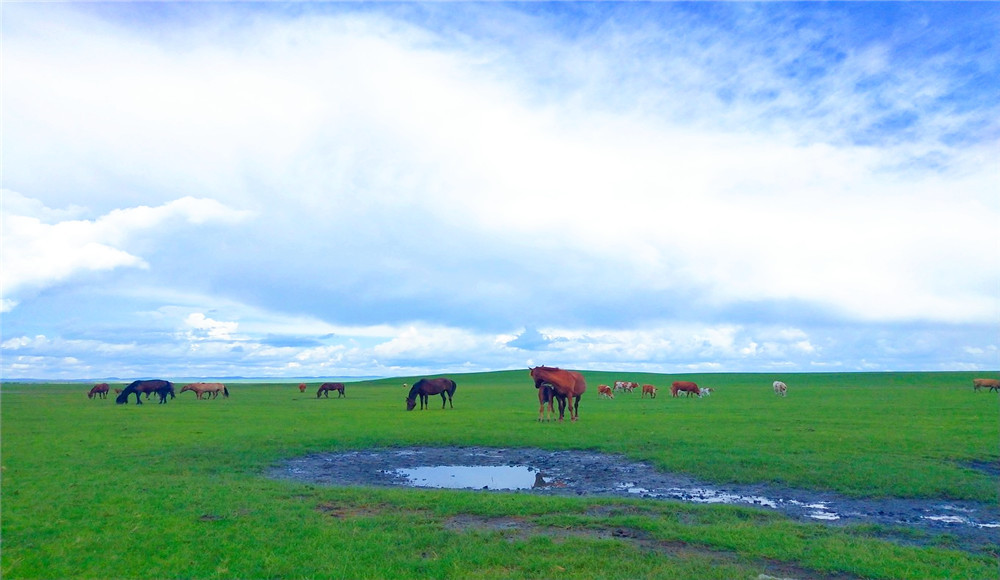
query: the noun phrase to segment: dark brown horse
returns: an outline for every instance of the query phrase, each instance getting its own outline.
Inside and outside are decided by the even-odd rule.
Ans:
[[[428,399],[429,395],[440,394],[442,399],[442,409],[445,408],[446,403],[453,408],[452,398],[457,386],[453,380],[446,378],[442,378],[428,379],[424,378],[417,381],[410,389],[406,399],[407,412],[415,408],[417,395],[420,399],[421,410],[428,406]]]
[[[127,404],[129,395],[135,393],[136,397],[136,404],[142,404],[140,397],[142,393],[147,393],[147,399],[149,394],[154,392],[160,396],[160,404],[166,404],[168,393],[171,398],[175,397],[174,387],[171,382],[163,380],[137,380],[130,384],[120,393],[116,399],[116,404]]]
[[[550,385],[546,384],[543,384],[537,387],[539,403],[540,404],[538,421],[548,421],[554,419],[554,403],[555,395]],[[548,412],[546,416],[545,412],[546,403],[548,406]]]
[[[317,391],[317,398],[323,395],[329,398],[329,391],[338,391],[338,398],[345,397],[345,385],[342,383],[336,383],[328,382],[320,385]]]
[[[538,366],[530,369],[530,375],[535,382],[536,388],[541,388],[545,385],[549,385],[559,402],[559,421],[564,420],[564,413],[568,399],[571,420],[575,422],[578,418],[578,410],[579,402],[586,389],[586,384],[582,375],[575,371],[569,371],[553,367]]]
[[[96,396],[103,399],[106,399],[109,391],[109,385],[106,383],[96,384],[88,393],[88,398],[93,398]]]
[[[687,381],[676,381],[672,383],[671,390],[672,397],[678,397],[678,393],[682,391],[688,394],[686,396],[691,396],[692,394],[700,396],[701,394],[700,390],[696,383]]]

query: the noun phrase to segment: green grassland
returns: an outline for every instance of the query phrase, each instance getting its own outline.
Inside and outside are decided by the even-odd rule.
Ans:
[[[0,403],[2,434],[2,578],[649,578],[755,578],[762,573],[800,578],[994,578],[999,574],[996,554],[962,550],[953,536],[923,537],[911,530],[798,523],[772,512],[732,506],[601,498],[442,490],[327,487],[267,478],[264,473],[280,459],[317,452],[396,446],[483,446],[594,450],[618,454],[718,483],[772,482],[791,487],[833,491],[850,496],[968,499],[997,505],[997,477],[969,467],[969,462],[997,462],[1000,456],[1000,407],[996,393],[973,393],[970,373],[785,374],[790,395],[781,399],[771,392],[772,376],[751,374],[665,375],[589,372],[579,423],[538,423],[536,391],[525,371],[456,375],[455,409],[440,410],[440,397],[432,397],[430,410],[405,412],[403,378],[347,384],[346,399],[315,399],[315,383],[302,395],[292,384],[231,384],[229,400],[198,401],[188,392],[165,404],[115,405],[113,400],[87,400],[89,385],[4,383]],[[661,388],[657,399],[641,399],[638,392],[599,400],[596,387],[618,379],[651,383]],[[669,383],[680,378],[717,389],[709,398],[670,398]]]

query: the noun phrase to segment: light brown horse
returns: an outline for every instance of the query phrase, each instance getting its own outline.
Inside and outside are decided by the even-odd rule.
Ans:
[[[687,396],[696,395],[700,395],[700,390],[696,383],[687,381],[676,381],[672,383],[671,390],[672,397],[678,397],[678,393],[682,391],[687,393]]]
[[[193,383],[183,386],[180,392],[191,391],[195,392],[197,400],[212,398],[217,398],[220,393],[224,394],[224,398],[228,398],[229,394],[228,390],[223,383]]]
[[[586,390],[586,384],[582,375],[578,372],[565,370],[554,367],[539,366],[530,369],[529,373],[535,383],[536,388],[540,388],[544,385],[550,385],[559,403],[559,421],[563,421],[565,408],[568,399],[571,421],[578,421],[578,406],[583,394]]]
[[[413,410],[416,405],[416,397],[420,397],[421,410],[428,406],[428,399],[429,395],[440,394],[442,399],[442,410],[447,402],[453,409],[452,397],[458,385],[453,380],[446,378],[438,378],[430,379],[422,378],[416,382],[410,390],[406,399],[407,411]]]
[[[329,399],[329,391],[338,391],[338,398],[345,397],[345,385],[342,383],[336,383],[328,382],[320,385],[317,391],[317,399],[322,395]]]
[[[991,391],[995,390],[1000,391],[1000,380],[994,379],[988,379],[978,378],[973,380],[974,391],[978,391],[983,388],[987,388]]]
[[[96,384],[88,393],[88,398],[93,398],[96,396],[99,398],[106,399],[109,391],[109,385],[106,383]]]

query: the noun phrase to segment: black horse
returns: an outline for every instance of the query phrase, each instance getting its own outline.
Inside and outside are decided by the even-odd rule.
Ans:
[[[445,378],[436,378],[434,379],[421,379],[415,383],[410,390],[406,400],[408,411],[413,410],[416,405],[416,398],[419,394],[420,399],[421,409],[424,409],[428,404],[428,395],[440,394],[442,398],[442,410],[447,402],[453,409],[452,398],[457,386],[453,380]]]
[[[171,398],[175,398],[174,386],[170,381],[160,380],[136,380],[125,388],[116,399],[116,404],[127,404],[129,395],[135,393],[136,397],[136,404],[142,404],[140,397],[142,393],[146,393],[148,398],[149,394],[154,392],[160,396],[160,404],[166,404],[168,393]]]

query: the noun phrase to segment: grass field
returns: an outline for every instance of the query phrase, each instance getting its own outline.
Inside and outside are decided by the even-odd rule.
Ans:
[[[117,406],[113,400],[87,400],[88,384],[6,384],[2,385],[2,578],[553,578],[756,578],[760,574],[801,578],[996,578],[999,570],[996,554],[965,551],[951,536],[921,537],[915,531],[797,523],[776,513],[731,506],[584,497],[544,497],[528,494],[438,490],[328,487],[268,479],[263,473],[281,459],[315,452],[412,445],[525,447],[601,450],[719,483],[775,482],[791,487],[834,491],[851,496],[968,499],[997,505],[997,478],[967,465],[1000,460],[1000,407],[996,393],[973,393],[970,373],[807,374],[781,376],[790,387],[787,399],[773,396],[770,376],[743,374],[669,376],[590,372],[579,423],[538,423],[535,391],[526,370],[452,376],[458,383],[454,410],[440,410],[440,398],[432,397],[430,410],[405,412],[403,378],[347,384],[346,399],[315,399],[315,383],[303,395],[291,384],[232,384],[230,400],[198,401],[188,392],[165,405]],[[664,388],[656,400],[640,399],[639,392],[601,401],[595,386],[617,379],[635,380]],[[681,377],[717,389],[709,399],[671,399],[665,386]]]

